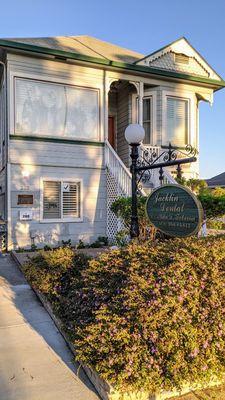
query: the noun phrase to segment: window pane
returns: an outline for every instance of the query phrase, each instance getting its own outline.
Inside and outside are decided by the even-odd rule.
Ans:
[[[143,125],[145,132],[145,137],[143,141],[144,144],[151,144],[151,132],[152,128],[151,119],[151,98],[147,98],[143,99]]]
[[[140,98],[136,97],[136,123],[138,123],[139,119],[139,99]]]
[[[80,217],[80,183],[63,182],[63,217]]]
[[[188,126],[188,102],[187,100],[172,98],[167,98],[167,136],[166,141],[168,145],[169,141],[172,145],[179,146],[183,146],[187,144]]]
[[[150,120],[150,113],[151,115],[150,110],[151,112],[150,107],[150,100],[149,98],[147,99],[143,99],[143,121]]]
[[[43,186],[43,218],[46,219],[57,219],[61,218],[61,183],[57,181],[44,181]]]
[[[66,97],[67,111],[65,127],[65,136],[70,137],[77,137],[85,139],[98,139],[98,96],[96,91],[92,90],[82,89],[78,88],[66,87]]]
[[[66,137],[90,140],[98,140],[99,113],[98,106],[98,92],[94,90],[49,83],[26,79],[17,79],[15,81],[15,133],[27,135],[40,135]]]

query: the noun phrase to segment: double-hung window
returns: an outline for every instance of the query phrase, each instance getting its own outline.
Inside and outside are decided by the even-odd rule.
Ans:
[[[77,182],[64,180],[50,180],[45,179],[47,180],[43,180],[43,220],[80,220],[81,216],[81,182]]]
[[[185,146],[188,142],[188,123],[189,107],[189,103],[188,99],[179,98],[175,97],[171,97],[167,96],[167,129],[166,144],[170,143],[175,146]]]

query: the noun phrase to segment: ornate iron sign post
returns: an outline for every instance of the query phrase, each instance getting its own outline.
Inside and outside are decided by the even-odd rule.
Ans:
[[[164,177],[163,167],[177,166],[177,174],[178,178],[182,177],[181,165],[191,163],[197,161],[196,155],[196,151],[192,146],[188,145],[185,148],[173,147],[170,143],[168,147],[162,146],[163,152],[158,155],[152,151],[151,153],[147,150],[143,152],[142,156],[139,156],[139,149],[140,143],[144,138],[145,133],[143,128],[137,124],[131,124],[126,128],[125,135],[126,139],[131,147],[131,151],[130,156],[132,161],[130,169],[132,176],[132,202],[131,223],[130,234],[131,238],[139,237],[139,229],[137,207],[137,196],[140,189],[140,183],[150,181],[153,169],[159,169],[159,179],[162,184]]]

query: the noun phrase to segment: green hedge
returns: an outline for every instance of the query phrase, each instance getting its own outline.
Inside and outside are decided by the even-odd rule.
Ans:
[[[122,249],[103,254],[97,259],[89,260],[73,253],[69,248],[51,252],[47,255],[43,252],[25,267],[25,272],[32,284],[48,296],[76,347],[78,359],[96,370],[101,376],[120,390],[141,389],[150,391],[174,388],[178,388],[187,382],[199,382],[208,381],[212,375],[218,376],[225,371],[225,236],[198,239],[194,238],[169,240],[164,242],[139,244],[133,243]]]
[[[210,219],[216,218],[217,217],[221,217],[225,215],[225,190],[220,188],[216,188],[218,189],[204,191],[201,193],[199,193],[198,197],[203,207],[203,208],[206,212],[206,217]]]
[[[208,220],[221,217],[225,215],[225,189],[221,188],[218,188],[213,190],[205,189],[199,192],[197,196],[200,201],[205,212]],[[151,236],[152,240],[156,232],[149,222],[145,211],[146,197],[142,196],[138,196],[138,212],[140,231],[141,233],[140,238],[142,239]],[[131,197],[123,198],[125,197],[120,197],[110,206],[115,215],[120,218],[124,222],[125,226],[129,228],[130,224],[131,206]]]

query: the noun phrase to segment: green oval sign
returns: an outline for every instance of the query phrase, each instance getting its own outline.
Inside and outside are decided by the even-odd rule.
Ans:
[[[199,230],[202,224],[203,218],[203,210],[201,204],[193,193],[188,189],[180,185],[172,184],[168,184],[155,189],[149,196],[146,203],[146,212],[151,223],[158,229],[167,235],[175,237],[185,237],[196,234]]]

